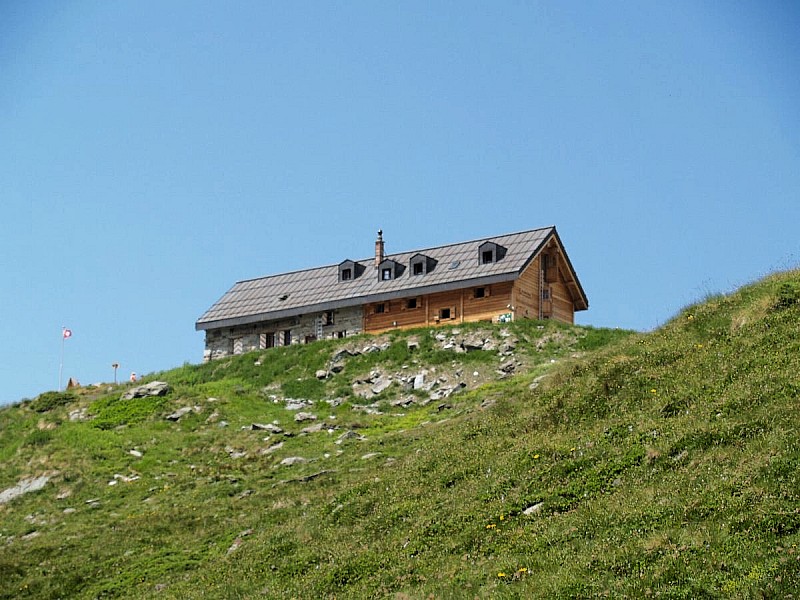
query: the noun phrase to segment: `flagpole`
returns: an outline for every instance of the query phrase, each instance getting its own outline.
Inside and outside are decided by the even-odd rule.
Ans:
[[[60,359],[59,376],[59,380],[58,391],[61,392],[62,380],[63,367],[64,345],[65,337],[64,333],[66,328],[62,326],[61,347]]]

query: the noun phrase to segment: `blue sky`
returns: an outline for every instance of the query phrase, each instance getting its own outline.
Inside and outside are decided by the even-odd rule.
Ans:
[[[152,372],[202,360],[203,336],[193,322],[237,280],[369,256],[380,227],[391,253],[555,224],[590,299],[590,310],[579,314],[579,323],[649,330],[665,322],[688,303],[800,263],[800,10],[793,2],[366,2],[38,1],[0,2],[0,247],[3,278],[0,299],[0,404],[58,387],[62,325],[75,334],[64,345],[64,373],[86,384],[113,379],[112,362],[120,363],[120,374]]]

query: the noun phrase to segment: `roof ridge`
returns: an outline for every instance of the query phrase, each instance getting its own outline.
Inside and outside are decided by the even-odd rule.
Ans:
[[[411,250],[407,250],[385,255],[384,259],[390,258],[406,254],[424,254],[428,251],[448,248],[481,242],[489,241],[494,238],[515,236],[530,233],[551,229],[555,231],[555,225],[529,229],[468,240],[424,248]],[[244,283],[277,277],[320,270],[337,267],[343,262],[350,260],[356,263],[368,264],[374,261],[374,256],[356,260],[347,258],[337,263],[313,267],[305,268],[238,280],[233,285]]]

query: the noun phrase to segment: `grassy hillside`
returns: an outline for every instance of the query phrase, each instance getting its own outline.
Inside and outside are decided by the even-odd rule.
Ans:
[[[800,587],[800,447],[798,435],[800,386],[800,273],[779,275],[685,310],[661,330],[645,335],[534,322],[420,331],[278,349],[162,373],[149,378],[170,383],[166,396],[122,400],[126,387],[53,394],[0,411],[0,492],[39,475],[49,477],[44,487],[0,504],[0,597],[329,598],[736,597],[792,597]]]

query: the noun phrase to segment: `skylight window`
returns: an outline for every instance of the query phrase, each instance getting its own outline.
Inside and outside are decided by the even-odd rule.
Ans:
[[[461,261],[459,260],[455,260],[451,262],[448,268],[449,270],[453,270],[459,267]]]

